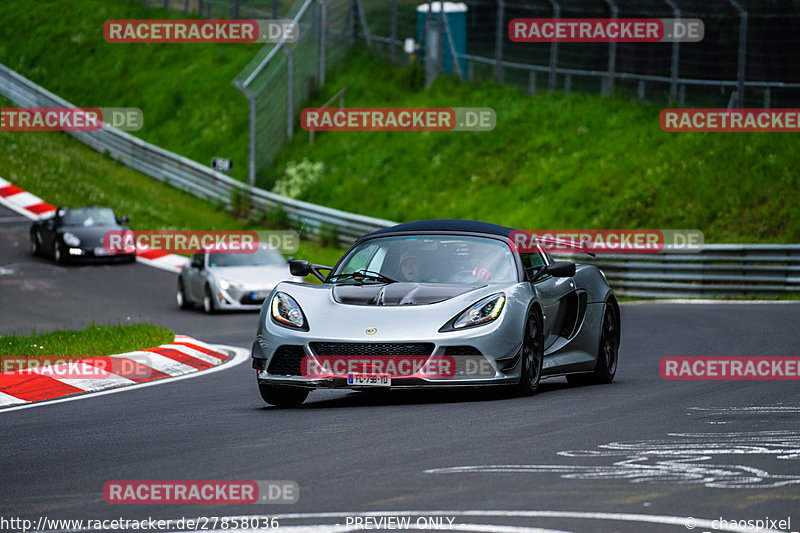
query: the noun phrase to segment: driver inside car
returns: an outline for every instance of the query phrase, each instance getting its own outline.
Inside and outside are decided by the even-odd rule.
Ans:
[[[402,281],[418,281],[420,277],[422,264],[419,258],[415,255],[408,253],[402,255],[399,262],[400,272],[400,277]]]

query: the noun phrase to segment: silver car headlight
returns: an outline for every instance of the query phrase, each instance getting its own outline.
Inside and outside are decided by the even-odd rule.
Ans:
[[[440,329],[440,331],[447,330],[459,329],[487,324],[497,319],[503,310],[506,299],[504,293],[498,293],[487,297],[477,302],[462,312]]]
[[[227,290],[232,287],[235,288],[239,288],[243,286],[243,285],[237,282],[228,280],[223,278],[219,278],[217,282],[218,287],[223,290]]]
[[[79,247],[81,242],[79,238],[71,233],[67,232],[62,235],[65,244],[71,247]]]
[[[300,329],[307,331],[308,327],[303,313],[300,307],[292,297],[285,293],[277,292],[274,296],[271,303],[271,315],[274,321],[279,324],[288,327]]]

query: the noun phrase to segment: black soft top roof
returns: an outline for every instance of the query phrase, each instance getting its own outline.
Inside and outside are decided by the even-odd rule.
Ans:
[[[489,223],[475,221],[455,219],[439,219],[437,220],[426,220],[400,224],[375,231],[366,235],[361,238],[362,239],[379,235],[406,232],[428,232],[445,231],[479,233],[490,234],[506,237],[508,238],[515,229]]]

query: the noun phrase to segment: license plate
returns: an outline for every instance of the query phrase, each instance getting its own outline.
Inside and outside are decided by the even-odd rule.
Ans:
[[[363,373],[348,373],[347,378],[347,382],[349,385],[368,386],[386,387],[391,386],[391,374]]]
[[[94,255],[97,256],[101,256],[110,255],[110,252],[106,251],[107,250],[103,247],[98,247],[94,249]]]

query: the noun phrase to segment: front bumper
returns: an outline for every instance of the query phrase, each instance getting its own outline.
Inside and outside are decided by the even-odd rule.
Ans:
[[[257,371],[258,383],[309,389],[349,389],[354,390],[444,388],[506,385],[518,383],[520,374],[520,364],[521,340],[503,353],[496,350],[487,350],[487,342],[494,340],[484,335],[468,331],[452,335],[446,339],[421,339],[412,343],[406,340],[394,342],[383,340],[379,343],[352,342],[346,339],[309,339],[301,344],[283,344],[275,346],[259,336],[253,344],[252,353],[253,366]],[[358,354],[353,354],[352,350],[342,350],[342,357],[351,357],[359,361],[366,359],[378,360],[385,365],[392,358],[396,365],[405,356],[390,354],[392,346],[413,344],[430,346],[429,354],[415,353],[414,357],[420,357],[436,365],[445,360],[454,370],[446,376],[424,377],[417,375],[393,375],[389,387],[362,386],[349,383],[342,373],[336,372],[336,377],[308,376],[302,374],[310,361],[321,366],[324,359],[330,363],[332,344],[350,347],[358,345]],[[372,345],[382,345],[382,349],[373,351]],[[319,346],[327,346],[328,350],[321,350]]]
[[[216,285],[212,291],[215,301],[217,309],[226,310],[241,310],[256,311],[261,309],[264,301],[270,294],[272,287],[231,286],[225,290]]]

